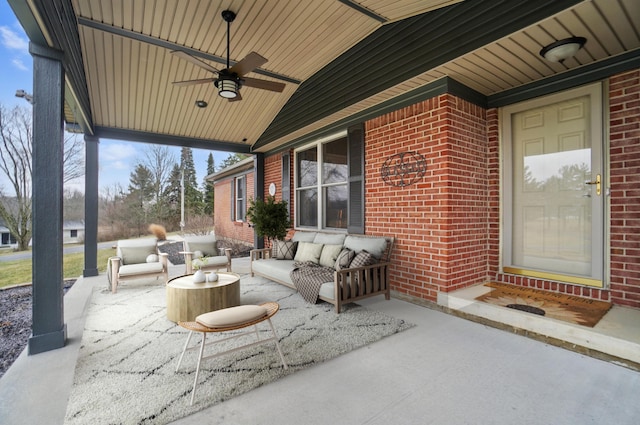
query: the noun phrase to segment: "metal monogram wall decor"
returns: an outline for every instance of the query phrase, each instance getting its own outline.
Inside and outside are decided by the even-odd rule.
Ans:
[[[383,181],[390,186],[402,187],[410,185],[421,179],[424,175],[427,168],[425,159],[419,152],[412,151],[395,154],[388,158],[384,163],[380,171]]]

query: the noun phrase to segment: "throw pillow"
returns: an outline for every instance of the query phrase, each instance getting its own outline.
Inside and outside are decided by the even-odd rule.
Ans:
[[[371,265],[376,263],[375,257],[371,254],[365,250],[358,253],[350,264],[350,268],[356,268]]]
[[[335,269],[339,271],[340,270],[349,268],[351,263],[355,256],[355,252],[347,248],[343,248],[340,253],[336,259],[335,265]]]
[[[316,244],[309,242],[299,242],[296,253],[294,259],[297,262],[303,262],[310,261],[318,265],[321,254],[323,246],[322,244]]]
[[[198,259],[203,257],[204,255],[202,251],[196,250],[198,251],[193,252],[192,257],[194,259]]]
[[[146,261],[148,263],[152,263],[160,261],[158,255],[154,254],[151,254],[147,256]]]
[[[290,241],[286,241],[276,240],[274,248],[276,256],[276,259],[281,260],[293,260],[296,253],[298,242]]]
[[[321,266],[333,268],[335,267],[336,260],[338,256],[342,250],[342,244],[338,245],[324,245],[320,256],[319,263]]]

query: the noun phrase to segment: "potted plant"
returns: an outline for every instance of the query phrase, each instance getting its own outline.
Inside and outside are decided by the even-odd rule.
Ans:
[[[265,200],[259,199],[250,199],[250,204],[246,216],[253,225],[258,236],[262,237],[266,237],[271,247],[274,240],[283,240],[291,224],[288,212],[288,203],[285,201],[276,201],[273,196],[267,196]]]

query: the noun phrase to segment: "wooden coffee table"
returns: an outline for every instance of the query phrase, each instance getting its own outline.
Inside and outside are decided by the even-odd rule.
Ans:
[[[224,272],[218,272],[218,281],[214,282],[193,283],[193,275],[186,275],[171,279],[166,285],[167,301],[167,318],[173,322],[184,321],[194,321],[198,315],[216,310],[240,305],[240,276],[234,273]]]

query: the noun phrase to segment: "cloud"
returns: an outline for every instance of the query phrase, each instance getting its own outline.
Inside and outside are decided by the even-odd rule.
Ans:
[[[137,153],[135,148],[129,144],[115,143],[103,143],[99,154],[101,161],[110,162],[109,166],[113,166],[119,168],[119,169],[126,168],[126,164],[129,159],[135,158]]]
[[[16,32],[10,28],[6,26],[0,26],[0,41],[5,48],[15,50],[19,50],[24,52],[28,52],[28,39],[25,37],[23,37]]]
[[[11,62],[17,68],[24,71],[29,71],[29,69],[23,62],[23,61],[17,58],[13,58]]]

